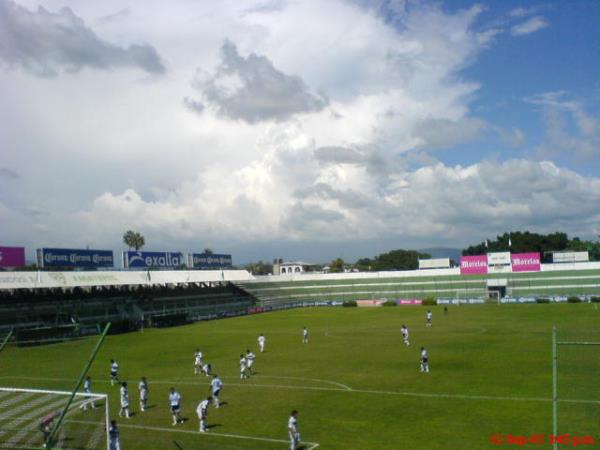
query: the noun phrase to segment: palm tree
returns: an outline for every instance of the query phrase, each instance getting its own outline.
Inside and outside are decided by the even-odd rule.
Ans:
[[[140,233],[132,230],[129,230],[124,233],[123,238],[123,242],[127,245],[129,249],[133,248],[137,251],[145,245],[145,240],[144,236]]]

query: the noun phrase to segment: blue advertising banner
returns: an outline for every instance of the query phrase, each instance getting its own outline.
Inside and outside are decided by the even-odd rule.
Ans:
[[[184,257],[181,252],[156,252],[134,251],[125,251],[123,254],[123,268],[175,268],[185,264]]]
[[[109,268],[114,266],[113,252],[109,250],[73,249],[46,248],[37,249],[37,259],[38,267],[43,268],[53,267],[72,268]]]
[[[204,253],[200,254],[194,253],[192,254],[188,254],[188,268],[201,269],[224,268],[232,266],[232,256],[227,254],[208,254]]]

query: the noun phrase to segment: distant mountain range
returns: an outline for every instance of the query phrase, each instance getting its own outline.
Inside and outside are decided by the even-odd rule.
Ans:
[[[458,261],[462,253],[462,250],[457,248],[447,248],[439,247],[437,248],[426,248],[420,249],[417,251],[424,253],[430,254],[432,258],[445,258],[447,257],[455,261]]]

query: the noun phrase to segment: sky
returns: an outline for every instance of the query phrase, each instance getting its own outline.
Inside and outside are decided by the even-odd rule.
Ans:
[[[26,246],[30,258],[39,246],[123,250],[122,235],[128,229],[139,230],[146,238],[146,250],[213,251],[233,254],[234,263],[281,258],[325,262],[337,257],[352,260],[395,248],[463,247],[507,231],[564,232],[592,240],[600,233],[600,20],[600,1],[490,1],[342,0],[174,1],[0,0],[0,245]]]

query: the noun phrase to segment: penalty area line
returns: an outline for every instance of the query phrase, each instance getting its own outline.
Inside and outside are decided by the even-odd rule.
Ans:
[[[389,391],[358,389],[354,388],[350,390],[334,387],[299,386],[279,384],[270,384],[237,382],[239,383],[228,383],[224,386],[283,389],[294,390],[308,390],[349,393],[396,396],[415,397],[438,399],[472,400],[477,401],[484,400],[493,401],[552,402],[552,398],[548,397],[529,397],[507,396],[474,395],[464,394],[432,393],[397,391]],[[198,383],[181,380],[153,380],[151,384],[174,385],[185,385],[208,386],[208,383]],[[19,377],[15,376],[0,376],[0,379],[36,380],[49,381],[74,381],[73,379],[61,378],[31,377],[23,376]],[[600,405],[600,400],[572,399],[558,399],[559,403],[592,404]],[[97,380],[96,383],[111,383],[107,380]]]
[[[197,431],[169,428],[145,426],[120,423],[118,427],[126,429],[134,429],[151,431],[187,434],[190,434],[200,436],[213,436],[245,440],[249,440],[278,443],[289,443],[288,440],[270,438],[253,436],[249,436],[225,433],[220,433],[212,432],[202,433]],[[80,420],[67,420],[65,422],[85,424],[97,424],[97,422]],[[311,446],[307,450],[316,449],[319,445],[318,443],[310,442],[303,442],[303,444]]]

